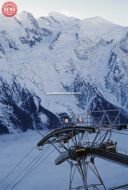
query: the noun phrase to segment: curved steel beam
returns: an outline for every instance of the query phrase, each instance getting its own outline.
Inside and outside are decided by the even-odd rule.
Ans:
[[[63,134],[66,138],[66,134],[68,139],[69,137],[69,139],[76,135],[80,133],[88,132],[89,133],[94,133],[96,132],[96,128],[92,127],[82,127],[79,126],[75,127],[67,127],[59,129],[57,129],[51,132],[40,140],[37,144],[37,147],[43,146],[48,143],[52,143],[47,141],[49,140],[49,139],[53,137],[55,138],[61,136]]]

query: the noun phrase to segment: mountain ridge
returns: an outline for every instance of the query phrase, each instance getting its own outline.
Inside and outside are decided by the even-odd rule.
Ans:
[[[123,109],[126,113],[128,108],[127,103],[128,99],[126,91],[128,84],[127,78],[128,74],[128,68],[127,64],[128,58],[127,44],[128,34],[128,28],[114,24],[99,17],[81,20],[76,18],[64,16],[57,13],[52,13],[47,17],[35,19],[31,13],[23,12],[16,17],[7,20],[7,18],[0,17],[4,22],[0,22],[0,60],[1,82],[1,88],[3,89],[5,83],[8,87],[7,92],[10,92],[13,82],[16,85],[13,103],[11,102],[8,108],[8,102],[4,103],[3,98],[4,91],[1,91],[0,102],[1,126],[7,128],[9,121],[15,132],[15,122],[18,121],[17,127],[22,128],[24,124],[20,125],[21,119],[20,114],[24,112],[31,121],[28,126],[32,125],[33,128],[46,125],[49,129],[50,128],[52,117],[56,121],[52,123],[52,127],[57,126],[60,121],[59,114],[66,113],[70,115],[77,114],[82,114],[92,110],[101,109],[116,108]],[[28,105],[27,96],[29,101],[32,101],[35,107],[37,107],[36,101],[40,99],[38,107],[43,107],[39,110],[33,112]],[[67,92],[79,92],[83,95],[63,95]],[[26,100],[20,95],[19,91],[23,91]],[[60,95],[51,95],[47,92],[60,93]],[[19,115],[16,115],[15,109],[19,109]],[[6,120],[2,121],[7,112]]]

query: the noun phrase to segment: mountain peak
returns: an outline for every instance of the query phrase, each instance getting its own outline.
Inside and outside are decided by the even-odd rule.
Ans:
[[[103,18],[99,16],[94,16],[96,17],[92,17],[84,19],[83,21],[87,23],[87,24],[96,25],[100,24],[113,26],[117,26],[122,27],[119,25],[114,23]]]
[[[34,26],[34,27],[38,27],[38,25],[37,21],[31,13],[24,11],[23,11],[17,15],[17,18],[22,24],[25,28],[30,27],[30,28]]]
[[[72,16],[69,16],[62,13],[56,12],[50,12],[48,16],[56,18],[58,20],[67,20],[65,21],[70,20],[75,20],[73,19],[78,20],[79,20],[79,19]]]
[[[34,17],[31,13],[24,11],[23,11],[17,15],[18,19],[20,16],[20,18],[33,17]]]
[[[51,16],[59,18],[66,18],[69,17],[61,13],[57,12],[51,12],[47,15],[50,16]]]
[[[96,20],[100,22],[106,21],[108,21],[103,18],[99,16],[95,16],[93,17],[87,18],[90,20]]]
[[[105,18],[103,18],[99,16],[94,16],[96,17],[92,17],[84,19],[84,21],[89,22],[92,24],[105,23],[111,23],[111,24],[113,23],[109,21],[104,19]]]

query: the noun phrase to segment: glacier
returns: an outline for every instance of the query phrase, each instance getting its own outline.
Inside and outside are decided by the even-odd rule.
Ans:
[[[1,88],[0,99],[0,133],[18,133],[29,129],[54,128],[62,125],[58,114],[65,113],[69,115],[78,114],[85,114],[87,111],[113,109],[121,109],[123,114],[127,115],[128,107],[128,98],[127,94],[128,82],[128,27],[117,25],[105,20],[100,17],[95,17],[81,20],[73,17],[68,17],[59,13],[52,12],[46,17],[41,17],[37,19],[30,13],[24,11],[12,18],[7,18],[0,14],[0,84]],[[76,92],[76,94],[66,95],[66,92]]]

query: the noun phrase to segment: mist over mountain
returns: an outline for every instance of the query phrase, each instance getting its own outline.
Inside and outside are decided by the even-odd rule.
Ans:
[[[46,17],[41,17],[37,19],[30,13],[25,12],[25,11],[12,18],[7,18],[0,14],[0,87],[0,133],[16,133],[21,131],[25,131],[29,128],[33,129],[48,128],[54,128],[61,125],[59,114],[66,113],[70,115],[77,114],[82,114],[88,111],[98,110],[119,109],[127,116],[128,108],[128,97],[127,93],[128,89],[128,28],[114,24],[99,17],[95,17],[82,20],[72,17],[68,17],[59,13],[52,12]],[[66,95],[66,92],[76,92],[76,94]],[[58,95],[54,95],[57,91]]]

